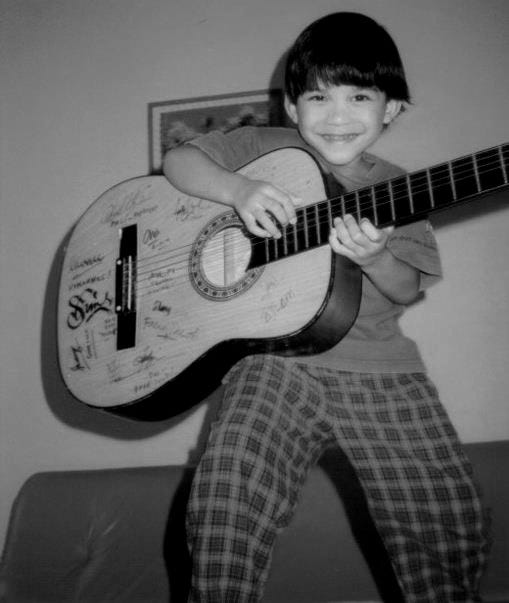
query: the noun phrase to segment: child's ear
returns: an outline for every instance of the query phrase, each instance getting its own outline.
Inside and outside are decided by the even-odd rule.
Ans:
[[[401,111],[402,107],[402,102],[393,99],[389,99],[386,104],[386,108],[384,117],[383,122],[386,125],[390,124]]]
[[[298,118],[296,105],[291,101],[290,100],[287,95],[285,95],[284,100],[284,106],[287,114],[293,123],[298,124]]]

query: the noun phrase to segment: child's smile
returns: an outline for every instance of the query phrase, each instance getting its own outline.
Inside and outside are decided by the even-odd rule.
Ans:
[[[342,143],[351,142],[357,138],[359,134],[355,133],[337,134],[329,134],[327,133],[322,135],[325,140],[329,142],[340,142]]]

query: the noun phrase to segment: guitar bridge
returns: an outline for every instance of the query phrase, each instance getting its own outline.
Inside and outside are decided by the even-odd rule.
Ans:
[[[117,350],[132,348],[136,345],[136,293],[137,271],[137,225],[133,224],[119,230],[120,242],[119,256],[116,261],[116,290],[115,309],[117,316]]]

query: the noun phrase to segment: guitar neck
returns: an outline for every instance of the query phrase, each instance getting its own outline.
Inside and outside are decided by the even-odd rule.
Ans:
[[[284,228],[280,239],[258,239],[253,246],[253,253],[249,268],[257,267],[326,244],[334,218],[352,214],[358,221],[366,217],[378,228],[393,225],[398,226],[416,221],[464,202],[473,200],[487,193],[509,187],[509,142],[498,146],[401,176],[309,205],[297,211],[297,223]]]

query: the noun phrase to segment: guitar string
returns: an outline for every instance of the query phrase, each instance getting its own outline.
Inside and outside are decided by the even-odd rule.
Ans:
[[[139,302],[147,295],[153,295],[158,292],[176,292],[184,283],[188,288],[190,281],[190,269],[187,261],[182,262],[180,266],[176,266],[166,273],[159,275],[155,274],[143,282],[136,285],[136,295]],[[224,265],[223,260],[214,267],[214,261],[209,261],[204,275],[201,268],[197,278],[201,281],[200,286],[208,287],[213,290],[232,289],[241,282],[247,273],[248,261],[242,262],[238,258],[232,275],[228,280],[225,276]],[[323,244],[320,248],[325,248]],[[284,255],[279,259],[284,259]]]
[[[189,261],[189,255],[181,253],[171,256],[167,254],[160,257],[157,264],[152,263],[147,271],[147,266],[139,272],[137,277],[138,281],[137,288],[139,293],[143,293],[143,287],[147,286],[152,289],[156,286],[163,283],[165,279],[171,279],[173,285],[179,285],[179,274],[181,273],[184,279],[188,279]],[[216,269],[215,271],[224,269],[224,247],[220,241],[214,241],[207,250],[207,258],[208,262],[207,273],[210,274]],[[267,241],[262,238],[261,242],[266,245],[277,246],[277,241],[270,239]],[[279,257],[273,257],[273,260],[280,259],[289,255],[279,248]],[[301,251],[306,251],[309,247],[303,247]],[[295,233],[299,234],[299,229],[296,229]],[[311,245],[313,248],[320,245]],[[249,262],[245,262],[246,268]],[[237,234],[239,238],[243,235]],[[308,224],[309,227],[314,225]],[[271,251],[275,252],[272,247]]]
[[[360,213],[367,208],[372,209],[373,203],[373,198],[365,202],[360,199],[362,192],[368,193],[371,195],[377,185],[349,192],[333,198],[321,201],[316,204],[319,212],[324,208],[328,213],[328,205],[343,200],[344,197],[349,196],[353,197],[347,202],[352,202],[353,199],[357,200],[356,193],[359,193],[359,208]],[[391,182],[399,180],[403,178],[405,182],[398,187],[394,185],[392,186],[393,194],[384,195],[380,195],[375,202],[378,209],[382,208],[392,203],[395,196],[402,191],[408,191],[408,184],[407,175],[402,175],[386,182],[377,183],[380,185],[387,185],[388,188]],[[454,187],[450,185],[451,180],[449,176],[436,180],[432,184],[436,188],[447,184],[452,191]],[[412,195],[418,195],[423,192],[428,192],[430,187],[427,184],[421,187],[416,186],[411,189]],[[488,172],[496,170],[498,171],[503,169],[498,159],[490,165],[496,165],[492,170],[483,170],[483,176]],[[458,177],[461,173],[458,172],[454,180],[455,184],[458,185],[467,178]],[[148,261],[161,255],[164,255],[165,252],[144,258],[144,261]],[[316,227],[317,223],[312,216],[310,224],[308,220],[308,226]],[[468,179],[476,178],[470,169],[468,169]],[[261,242],[254,241],[252,245],[264,244],[264,239],[260,238]],[[185,250],[189,245],[174,250],[176,251],[180,249]],[[357,205],[353,210],[357,212]],[[411,195],[405,195],[409,199]],[[297,208],[302,211],[304,208]],[[389,199],[389,201],[384,201],[384,199]],[[425,170],[421,173],[425,174]],[[467,174],[467,171],[462,172]]]
[[[359,196],[363,193],[368,193],[371,195],[375,187],[379,185],[385,185],[390,186],[390,183],[402,179],[404,180],[399,187],[392,185],[393,194],[380,195],[376,201],[375,201],[377,208],[387,207],[401,191],[408,191],[408,180],[406,174],[385,182],[378,183],[372,186],[363,188],[356,191],[351,191],[335,197],[317,202],[316,205],[320,212],[324,207],[328,212],[328,204],[343,200],[347,196],[351,196],[350,203],[358,194],[359,198],[359,209],[361,213],[367,208],[372,209],[373,205],[373,199],[366,201],[362,201]],[[404,195],[408,199],[413,196],[429,191],[429,184],[427,183],[421,187],[416,186],[411,188],[411,194]],[[461,184],[462,181],[475,179],[475,176],[470,169],[462,171],[465,175],[468,172],[467,178],[458,177],[460,172],[457,173],[454,181],[456,185]],[[448,175],[446,178],[436,179],[433,183],[433,187],[436,188],[444,185],[448,185],[452,192],[453,188],[450,184],[451,180]],[[501,170],[500,160],[485,165],[495,166],[493,169],[483,170],[483,176],[488,172]],[[156,258],[159,254],[152,255],[143,259],[146,261]],[[264,244],[265,239],[261,238],[260,242],[254,241],[253,245]],[[307,225],[316,226],[316,222],[312,216],[311,222]],[[174,251],[183,250],[192,245],[187,245],[176,249]],[[297,208],[297,210],[303,211],[304,208]],[[357,212],[357,205],[353,210]]]
[[[187,249],[193,245],[184,245],[168,252],[163,252],[138,260],[138,283],[142,282],[144,277],[148,279],[156,277],[153,273],[168,270],[184,262],[187,268],[188,256]],[[290,236],[296,236],[305,231],[315,228],[324,223],[321,219],[326,215],[330,226],[329,205],[339,201],[344,202],[344,196],[351,196],[350,201],[355,202],[355,212],[358,207],[361,214],[367,208],[373,211],[373,199],[363,202],[358,194],[364,191],[371,192],[374,187],[368,187],[358,191],[354,191],[329,199],[321,201],[316,204],[318,211],[318,220],[313,216],[307,220],[307,229],[303,219],[296,227],[290,226],[282,229],[292,231]],[[395,185],[393,188],[393,195],[380,195],[376,201],[377,208],[392,204],[397,193]],[[209,260],[217,255],[218,259],[223,257],[223,245],[218,241],[215,250],[213,243],[207,250]],[[440,179],[436,179],[433,183],[434,188],[447,184],[451,192],[454,191],[449,177]],[[416,196],[423,192],[429,193],[429,186],[412,188],[412,195]],[[483,176],[491,171],[500,171],[501,167],[499,159],[491,164],[494,168],[487,170],[483,169]],[[392,180],[404,178],[405,182],[401,183],[400,190],[408,191],[408,181],[406,176],[400,176]],[[261,244],[266,245],[266,239],[260,238],[252,243],[254,247]],[[456,187],[467,178],[455,178]],[[471,180],[476,177],[468,169],[468,179]],[[159,262],[167,262],[171,258],[172,262],[158,266]],[[391,180],[379,184],[386,184],[389,189]],[[408,193],[405,198],[410,199]],[[383,201],[384,197],[390,201]],[[302,212],[305,208],[299,208]]]
[[[188,261],[189,257],[187,253],[183,253],[174,257],[171,262],[158,267],[146,270],[147,266],[144,266],[145,270],[138,273],[138,294],[144,294],[142,282],[147,282],[154,278],[159,279],[171,278],[171,282],[172,286],[180,284],[176,272],[180,269],[184,269],[183,277],[187,279]],[[216,250],[213,243],[209,248],[207,256],[209,260],[209,268],[213,268],[214,261],[224,263],[224,247],[219,241],[215,244]],[[297,227],[292,234],[297,235],[305,230],[309,231],[310,228],[317,227],[321,222],[320,217],[318,221],[314,220],[308,220],[307,228],[301,228]],[[325,205],[325,211],[329,214],[328,204],[341,199],[344,195],[338,197],[320,202],[316,205]],[[413,194],[417,195],[421,192],[430,190],[428,186],[420,189],[414,188]],[[372,208],[372,201],[364,204],[360,201],[359,205],[362,211],[366,206]],[[254,240],[253,245],[266,244],[266,239],[261,239],[258,241]],[[158,286],[157,282],[155,283],[149,282],[148,288],[152,289]],[[173,275],[168,274],[156,274],[163,271],[173,271]],[[168,255],[161,257],[160,263],[169,259]],[[187,245],[180,248],[182,251],[192,245]],[[450,179],[443,179],[442,182],[450,182]],[[496,170],[500,169],[498,160]],[[469,170],[469,179],[475,177],[471,175]],[[483,175],[488,171],[494,170],[484,170]],[[272,245],[276,244],[274,239]],[[459,183],[458,178],[455,183]],[[433,184],[436,186],[438,181]],[[378,207],[382,204],[377,203]],[[364,190],[368,190],[372,187],[370,187]],[[320,213],[320,208],[317,213]],[[284,254],[283,257],[288,257]],[[488,190],[482,192],[489,192]]]

